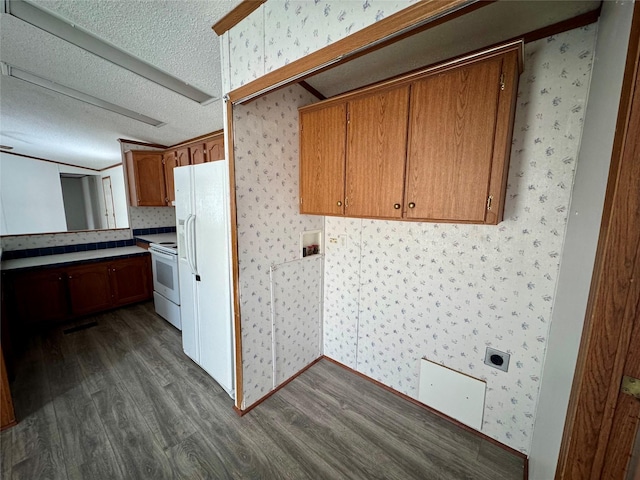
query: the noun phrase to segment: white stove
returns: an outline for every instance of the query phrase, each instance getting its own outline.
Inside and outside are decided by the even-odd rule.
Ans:
[[[161,252],[166,253],[177,255],[177,243],[172,241],[164,241],[166,242],[150,243],[150,250],[156,250]]]
[[[178,265],[177,244],[174,242],[159,242],[157,243],[151,243],[149,248],[152,258],[153,281],[154,291],[154,305],[157,314],[164,318],[181,331],[180,296],[178,274]]]

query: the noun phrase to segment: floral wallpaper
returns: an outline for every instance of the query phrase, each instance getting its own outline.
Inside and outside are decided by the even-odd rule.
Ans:
[[[302,278],[311,291],[315,291],[315,282],[322,279],[321,265],[304,260],[304,269],[290,273],[294,276],[284,279],[279,277],[277,272],[288,272],[294,267],[280,265],[299,259],[299,236],[302,231],[323,229],[323,217],[300,215],[298,205],[298,107],[311,103],[316,99],[299,86],[291,86],[262,97],[246,105],[234,105],[234,132],[238,243],[244,394],[244,407],[249,406],[273,389],[275,380],[273,364],[271,299],[272,293],[283,300],[284,291],[292,297],[285,304],[279,303],[289,315],[280,310],[276,326],[283,334],[276,336],[276,352],[296,351],[296,358],[279,358],[276,375],[279,384],[289,372],[296,372],[308,365],[308,359],[318,344],[309,331],[314,322],[320,322],[313,309],[319,302],[313,299],[308,290],[300,291]],[[270,268],[275,265],[276,290],[272,292],[270,281]],[[298,330],[291,330],[296,324],[300,325]]]
[[[229,32],[229,45],[231,56],[234,60],[231,69],[231,89],[236,88],[274,70],[324,47],[405,8],[418,0],[348,0],[336,1],[281,0],[267,2]]]
[[[275,375],[274,386],[281,384],[316,359],[322,354],[321,341],[321,331],[322,327],[321,310],[322,273],[323,259],[319,254],[272,267],[272,281],[273,321]]]
[[[154,228],[161,227],[176,227],[175,207],[169,207],[129,207],[129,221],[132,229]]]
[[[555,293],[591,71],[596,29],[594,24],[525,45],[525,70],[520,79],[504,220],[497,226],[459,225],[347,219],[325,217],[325,237],[347,233],[347,247],[327,243],[324,288],[324,353],[397,390],[417,398],[419,363],[421,356],[488,382],[482,432],[522,452],[529,453],[541,374]],[[506,374],[483,364],[487,345],[511,353],[511,364]]]
[[[97,231],[75,232],[6,236],[1,238],[2,250],[5,251],[22,250],[36,248],[42,248],[58,246],[74,245],[110,241],[127,240],[132,238],[130,229],[126,229]]]

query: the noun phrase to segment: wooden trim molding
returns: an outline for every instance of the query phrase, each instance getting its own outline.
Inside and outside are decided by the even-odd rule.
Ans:
[[[238,415],[242,416],[258,406],[287,385],[324,358],[324,356],[321,356],[315,360],[288,379],[255,402],[250,406],[248,408],[242,409],[234,407],[234,409]]]
[[[636,3],[634,9],[607,188],[595,263],[584,326],[556,474],[556,479],[600,478],[605,459],[605,453],[610,437],[625,359],[630,347],[629,343],[634,322],[639,321],[627,305],[631,302],[634,308],[638,301],[638,288],[634,282],[634,270],[638,269],[637,247],[640,241],[640,201],[637,194],[640,189],[640,166],[637,159],[640,149],[640,3]]]
[[[244,0],[211,27],[218,36],[222,35],[239,23],[267,1],[265,0]]]
[[[523,38],[524,42],[527,43],[542,39],[554,35],[577,28],[582,27],[597,22],[601,12],[602,5],[600,2],[598,8],[569,19],[529,32],[514,38]]]
[[[224,130],[220,129],[213,132],[198,136],[168,147],[164,147],[167,149],[172,149],[181,147],[186,146],[193,143],[202,141],[207,140],[211,138],[219,136],[224,134]]]
[[[88,167],[75,165],[63,162],[56,161],[39,157],[8,151],[3,150],[1,153],[35,160],[67,166],[76,168],[80,168],[97,172],[101,172],[103,170]],[[107,167],[110,168],[112,167]]]
[[[236,384],[235,407],[238,410],[242,408],[243,399],[243,367],[242,344],[241,310],[240,299],[239,268],[237,214],[236,187],[235,176],[235,166],[233,124],[233,104],[230,102],[226,102],[227,120],[227,128],[228,136],[226,145],[229,173],[230,212],[231,228],[231,243],[232,289],[234,313],[235,380]]]
[[[329,64],[334,64],[347,56],[368,48],[372,50],[377,42],[391,36],[402,34],[405,30],[425,24],[432,23],[440,19],[450,19],[478,8],[477,0],[429,0],[416,3],[355,33],[269,73],[230,92],[228,97],[232,103],[243,103],[266,91],[300,81],[304,77]],[[482,7],[492,2],[478,2]]]
[[[167,146],[158,144],[155,144],[144,142],[133,140],[126,139],[122,138],[118,138],[118,142],[123,143],[148,147],[156,148],[160,149],[164,149],[168,148]]]
[[[317,98],[322,101],[327,99],[328,98],[312,86],[305,81],[303,80],[299,82],[299,85]]]
[[[115,167],[122,165],[122,161],[121,161],[117,163],[103,168],[98,171],[101,172],[102,172]],[[85,167],[79,167],[82,168],[87,168]]]
[[[319,360],[324,359],[341,367],[360,377],[393,394],[436,415],[454,424],[462,429],[471,433],[525,460],[525,473],[527,470],[527,464],[528,458],[525,454],[506,445],[484,434],[439,411],[434,409],[419,401],[380,382],[329,357],[324,356],[313,363],[317,363]]]

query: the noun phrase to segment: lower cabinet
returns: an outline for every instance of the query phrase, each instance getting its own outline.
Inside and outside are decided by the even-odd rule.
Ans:
[[[69,303],[67,291],[66,270],[55,268],[51,269],[23,272],[9,272],[3,275],[3,287],[9,289],[9,293],[4,297],[9,305],[8,309],[12,318],[20,318],[29,322],[52,321],[63,320],[69,318]]]
[[[37,270],[27,270],[7,271],[3,273],[3,288],[7,294],[8,312],[12,322],[23,324],[39,324],[65,320],[152,298],[151,262],[149,254],[127,258],[113,259],[87,264]]]
[[[71,315],[78,316],[101,311],[108,309],[112,306],[112,295],[109,276],[110,268],[109,264],[101,263],[75,267],[68,272],[68,285],[71,308]]]
[[[136,257],[118,260],[110,264],[110,281],[113,306],[119,306],[146,300],[152,298],[153,292],[150,255],[145,257]]]

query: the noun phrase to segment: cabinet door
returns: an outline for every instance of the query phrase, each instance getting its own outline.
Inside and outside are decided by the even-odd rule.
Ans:
[[[183,166],[190,165],[189,150],[190,149],[186,147],[181,149],[176,150],[176,166]]]
[[[349,102],[348,107],[347,160],[345,211],[346,216],[401,218],[403,198],[409,99],[409,85],[375,93]]]
[[[38,323],[63,320],[69,317],[69,305],[67,293],[66,274],[62,269],[47,269],[42,271],[20,272],[5,277],[10,285],[11,290],[13,294],[10,300],[12,312],[18,320],[30,323]]]
[[[170,205],[175,201],[174,176],[173,170],[177,165],[177,161],[175,151],[171,151],[164,154],[163,153],[164,176],[166,188],[167,204]]]
[[[9,384],[7,373],[5,365],[4,354],[0,347],[0,431],[15,424],[15,417],[11,394]]]
[[[133,206],[166,206],[166,196],[164,174],[164,170],[162,162],[162,154],[157,152],[137,151],[126,152],[125,159],[127,163],[127,170],[130,192],[130,201]]]
[[[70,267],[68,271],[68,279],[72,313],[75,315],[83,315],[108,309],[113,305],[110,284],[108,263],[103,262],[80,266]]]
[[[110,265],[111,288],[113,296],[113,300],[114,306],[118,306],[145,300],[152,298],[151,267],[149,254],[148,255],[112,261]]]
[[[406,179],[405,201],[407,218],[482,223],[485,219],[495,132],[502,59],[498,58],[456,68],[425,78],[412,84],[409,131],[409,146]]]
[[[225,137],[221,136],[218,138],[210,140],[205,143],[205,148],[206,160],[204,161],[210,162],[219,160],[223,160],[225,158],[224,143],[224,138]]]
[[[205,153],[204,144],[197,144],[189,147],[189,152],[191,164],[195,165],[196,164],[206,163],[206,158]]]
[[[307,214],[340,215],[344,213],[344,193],[346,133],[346,103],[341,103],[323,108],[300,112],[300,213]]]

